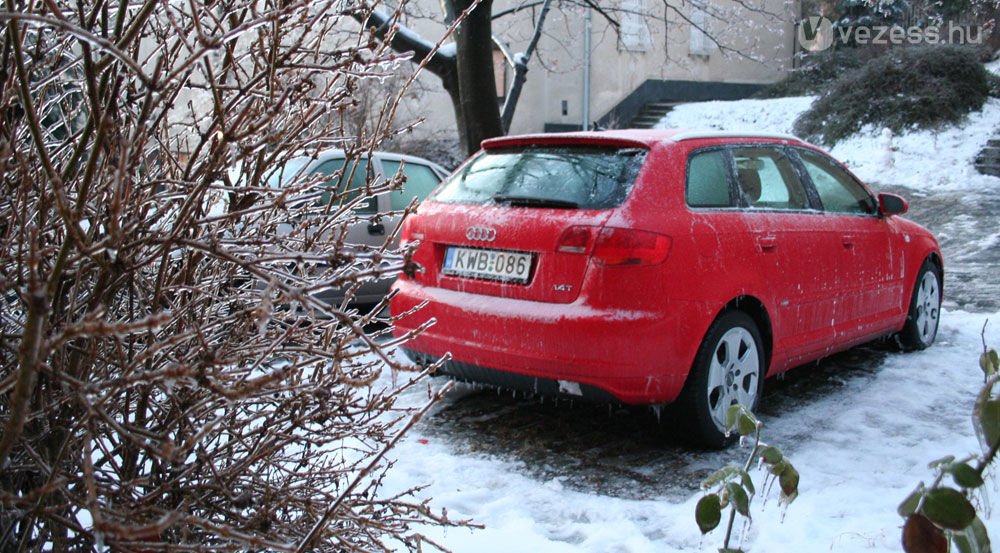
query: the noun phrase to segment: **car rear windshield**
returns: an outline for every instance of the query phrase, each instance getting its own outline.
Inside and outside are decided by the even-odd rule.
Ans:
[[[437,202],[468,204],[494,204],[533,207],[604,209],[620,205],[629,193],[644,159],[647,150],[635,148],[555,147],[549,146],[493,150],[482,153],[446,181],[433,198]]]

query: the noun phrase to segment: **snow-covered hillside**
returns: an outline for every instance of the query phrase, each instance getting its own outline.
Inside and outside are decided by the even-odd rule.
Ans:
[[[833,374],[832,383],[796,402],[764,412],[766,440],[782,447],[801,473],[800,497],[787,509],[758,496],[752,507],[753,523],[741,542],[746,551],[760,553],[844,552],[901,552],[898,504],[920,482],[934,479],[927,463],[948,454],[963,456],[980,450],[969,416],[982,379],[977,363],[984,320],[992,320],[986,329],[986,341],[1000,348],[1000,313],[971,313],[954,310],[944,312],[937,344],[927,351],[909,354],[886,352],[870,355],[870,369],[842,374],[823,366],[798,371],[825,370]],[[460,447],[457,442],[490,438],[473,436],[456,437],[432,431],[438,423],[432,413],[392,453],[396,460],[382,493],[389,495],[422,483],[429,486],[420,494],[454,519],[471,518],[485,530],[421,528],[433,540],[457,552],[715,552],[722,545],[723,529],[701,538],[692,513],[701,493],[681,491],[642,499],[606,495],[568,484],[565,477],[547,478],[521,457]],[[921,201],[932,201],[936,191],[957,193],[991,187],[1000,191],[1000,180],[976,174],[971,161],[990,133],[1000,125],[1000,102],[992,100],[962,125],[937,132],[919,131],[892,139],[896,151],[889,151],[879,130],[874,128],[835,147],[831,153],[848,163],[860,177],[879,187],[903,185],[926,192]],[[796,116],[809,106],[809,98],[691,104],[677,107],[661,126],[788,132]],[[986,521],[993,538],[1000,539],[1000,517]],[[999,497],[995,478],[987,486],[995,508]],[[447,399],[437,412],[462,399],[458,393]],[[414,391],[411,400],[418,405],[428,395]],[[651,473],[649,479],[670,478],[675,475]],[[552,434],[575,431],[571,428],[552,428]],[[386,374],[381,383],[392,385]]]

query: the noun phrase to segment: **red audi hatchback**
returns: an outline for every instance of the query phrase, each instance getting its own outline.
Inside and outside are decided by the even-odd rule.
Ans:
[[[541,394],[598,399],[629,404],[676,404],[694,439],[708,446],[725,446],[724,416],[731,404],[757,407],[765,378],[876,338],[895,334],[906,349],[931,346],[937,332],[944,265],[937,241],[926,229],[899,216],[909,207],[900,196],[873,193],[837,161],[815,147],[790,136],[625,130],[507,137],[489,140],[404,222],[402,240],[415,248],[405,274],[394,284],[393,314],[406,314],[395,324],[398,337],[434,322],[407,343],[409,355],[424,363],[452,354],[439,371],[452,378]]]

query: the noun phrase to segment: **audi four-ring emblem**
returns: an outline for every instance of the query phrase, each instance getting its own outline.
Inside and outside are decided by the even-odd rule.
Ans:
[[[492,227],[480,226],[471,226],[467,228],[465,235],[467,239],[474,241],[492,242],[496,239],[497,233],[496,229]]]

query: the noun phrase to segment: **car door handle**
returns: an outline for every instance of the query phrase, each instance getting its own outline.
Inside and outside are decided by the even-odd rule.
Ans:
[[[842,236],[842,242],[843,246],[847,249],[853,249],[855,246],[855,238],[852,236],[848,236],[844,235],[846,236]]]
[[[762,252],[771,252],[777,249],[777,240],[775,236],[762,236],[757,238],[757,242]]]

